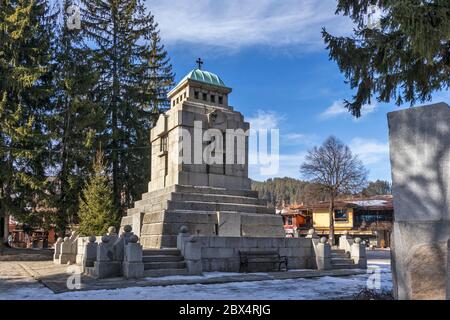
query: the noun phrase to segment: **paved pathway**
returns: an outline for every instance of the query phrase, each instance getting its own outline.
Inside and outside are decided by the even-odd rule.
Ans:
[[[329,270],[325,271],[311,270],[292,270],[288,272],[259,273],[251,274],[242,274],[210,273],[203,276],[179,276],[156,278],[150,278],[135,280],[126,280],[122,278],[99,280],[81,274],[81,286],[80,291],[85,291],[137,287],[169,286],[176,285],[204,284],[217,284],[279,280],[324,277],[341,277],[366,274],[365,270],[354,270]],[[77,266],[56,265],[51,261],[0,261],[0,291],[12,290],[29,287],[31,285],[43,285],[51,290],[55,293],[62,293],[72,291],[67,286],[67,281],[71,274],[67,272]],[[372,252],[368,251],[368,258],[375,263],[382,262],[389,265],[389,251],[378,251]]]
[[[250,274],[224,273],[211,273],[204,276],[179,276],[155,278],[148,278],[136,280],[128,280],[121,278],[98,280],[81,274],[81,291],[135,287],[162,286],[199,284],[216,284],[236,282],[246,282],[276,280],[322,277],[325,276],[347,276],[361,274],[365,274],[366,270],[330,270],[326,271],[310,270],[294,270],[287,272],[259,273]],[[71,291],[67,285],[67,281],[70,276],[74,266],[59,265],[55,265],[50,261],[40,262],[22,262],[0,262],[0,288],[12,288],[25,286],[38,282],[49,288],[55,293],[61,293]]]

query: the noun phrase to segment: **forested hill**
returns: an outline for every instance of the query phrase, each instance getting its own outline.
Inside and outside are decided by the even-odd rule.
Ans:
[[[283,203],[288,204],[300,204],[302,203],[307,204],[326,200],[324,193],[319,190],[317,186],[311,183],[304,181],[286,177],[284,178],[278,178],[270,179],[264,182],[252,181],[252,189],[259,192],[259,197],[268,201],[271,205],[276,206],[282,205]]]
[[[264,199],[274,206],[279,206],[283,204],[289,205],[302,204],[311,204],[327,200],[327,196],[325,192],[320,189],[317,185],[306,181],[286,177],[284,178],[279,178],[269,179],[264,182],[252,181],[252,189],[258,191],[260,199]],[[361,195],[368,197],[378,195],[387,195],[392,193],[391,183],[387,181],[378,180],[369,183],[367,187],[362,191]],[[348,197],[352,195],[340,195],[344,197]]]

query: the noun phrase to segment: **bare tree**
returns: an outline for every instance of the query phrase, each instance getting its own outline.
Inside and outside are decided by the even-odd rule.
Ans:
[[[318,184],[328,193],[330,201],[330,226],[329,230],[330,242],[334,246],[334,211],[336,198],[341,194],[350,194],[359,192],[366,186],[368,172],[363,165],[357,156],[352,154],[351,149],[336,138],[332,136],[325,141],[322,146],[309,150],[301,169],[303,175],[312,182]]]

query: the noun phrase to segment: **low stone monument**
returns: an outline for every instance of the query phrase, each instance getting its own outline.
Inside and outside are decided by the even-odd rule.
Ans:
[[[450,107],[444,103],[430,105],[388,113],[391,167],[392,171],[395,219],[392,236],[392,267],[394,287],[394,294],[397,299],[445,299],[448,273],[447,266],[447,242],[450,237]]]

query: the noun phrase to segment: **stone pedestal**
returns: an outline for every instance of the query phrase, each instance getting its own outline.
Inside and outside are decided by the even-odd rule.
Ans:
[[[144,276],[144,264],[142,261],[143,253],[142,246],[138,243],[138,237],[135,235],[131,235],[128,242],[125,246],[124,254],[123,271],[123,276],[128,279],[132,279],[141,278]]]
[[[331,246],[327,241],[326,237],[322,237],[318,243],[314,245],[316,247],[314,247],[316,258],[317,269],[320,270],[327,270],[332,269],[331,258]]]
[[[107,278],[116,277],[120,276],[121,270],[121,263],[115,260],[113,247],[110,236],[106,235],[102,237],[102,242],[98,245],[97,250],[97,255],[96,260],[94,264],[95,272],[94,270],[95,275],[98,279],[102,279]]]
[[[393,230],[391,247],[392,251],[392,266],[395,296],[399,299],[445,299],[447,272],[447,242],[450,237],[450,107],[444,103],[431,105],[393,112],[388,114],[391,164],[392,170],[395,220]]]
[[[359,266],[359,268],[363,269],[367,269],[367,266],[366,249],[364,242],[363,244],[360,238],[356,238],[351,246],[351,258],[355,264]]]

